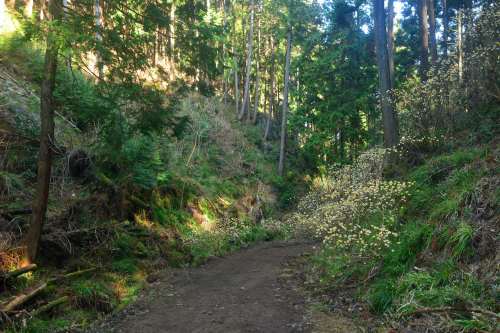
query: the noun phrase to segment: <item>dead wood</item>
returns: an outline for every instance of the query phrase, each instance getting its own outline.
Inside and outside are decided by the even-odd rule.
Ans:
[[[39,285],[26,291],[15,297],[10,301],[4,305],[0,308],[0,311],[7,313],[17,309],[18,308],[30,300],[44,290],[48,285],[47,283],[43,283]]]
[[[462,312],[477,313],[485,315],[491,317],[495,318],[497,321],[500,320],[500,315],[491,311],[479,308],[473,308],[455,307],[448,306],[444,307],[440,307],[436,308],[426,307],[417,309],[403,315],[408,316],[412,316],[420,314],[431,313],[437,313]]]
[[[0,312],[7,313],[11,312],[17,309],[24,304],[36,296],[51,284],[67,279],[87,273],[96,270],[96,268],[91,268],[82,270],[69,273],[64,275],[49,279],[48,281],[43,283],[39,285],[28,289],[15,297],[0,307]]]
[[[34,317],[42,313],[46,312],[59,305],[65,303],[69,301],[69,297],[67,296],[63,296],[44,305],[35,310],[30,313],[31,316]]]
[[[25,209],[18,209],[7,211],[2,211],[0,212],[0,216],[1,216],[9,220],[12,220],[15,216],[20,215],[27,215],[32,213],[32,209],[31,208],[27,208]]]
[[[5,274],[0,274],[0,279],[5,280],[7,280],[18,276],[34,270],[37,269],[37,265],[35,264],[32,264],[25,266],[16,270],[4,273]]]

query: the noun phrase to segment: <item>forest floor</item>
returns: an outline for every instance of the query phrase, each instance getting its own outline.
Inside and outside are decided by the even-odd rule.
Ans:
[[[324,318],[312,309],[299,281],[294,261],[312,249],[312,245],[299,242],[269,242],[256,245],[223,258],[216,258],[201,267],[170,270],[161,273],[135,304],[96,325],[90,332],[205,332],[335,332],[355,332],[356,328],[343,320],[327,323]],[[311,324],[315,317],[319,319],[317,325]]]

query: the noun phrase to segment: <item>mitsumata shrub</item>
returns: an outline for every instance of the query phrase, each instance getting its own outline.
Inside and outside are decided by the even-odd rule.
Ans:
[[[288,217],[302,231],[307,232],[323,242],[330,247],[359,258],[379,258],[385,249],[390,247],[397,235],[394,231],[397,213],[407,198],[411,183],[382,179],[384,160],[386,156],[386,149],[375,149],[362,154],[353,165],[348,165],[332,170],[326,175],[315,180],[312,191],[300,201],[297,212]]]

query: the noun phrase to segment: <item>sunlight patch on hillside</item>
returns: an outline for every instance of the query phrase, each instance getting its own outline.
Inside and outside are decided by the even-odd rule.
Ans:
[[[11,33],[15,31],[19,26],[19,23],[18,23],[4,6],[5,6],[3,2],[1,2],[0,5],[0,35],[2,34]]]

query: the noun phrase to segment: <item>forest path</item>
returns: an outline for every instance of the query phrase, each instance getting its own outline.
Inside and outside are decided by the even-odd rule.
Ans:
[[[134,332],[149,333],[172,332],[206,333],[259,332],[307,332],[311,330],[307,325],[304,296],[300,293],[297,281],[293,277],[293,269],[287,268],[285,263],[311,249],[311,245],[287,242],[268,242],[257,245],[222,258],[213,259],[203,266],[196,268],[167,270],[158,281],[152,284],[147,293],[133,306],[96,327],[93,332]]]

